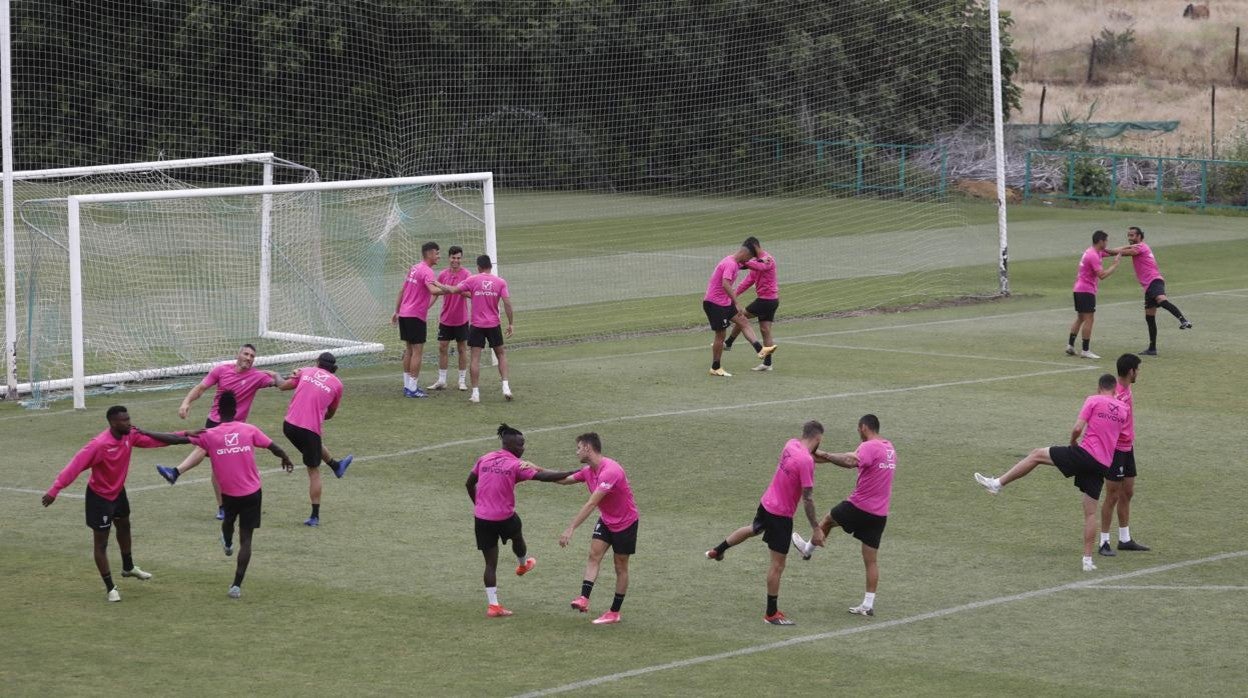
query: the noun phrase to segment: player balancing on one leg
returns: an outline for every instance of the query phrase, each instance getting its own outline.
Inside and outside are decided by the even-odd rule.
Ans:
[[[977,472],[974,476],[976,481],[992,494],[998,494],[1004,486],[1027,475],[1039,464],[1055,465],[1063,476],[1074,479],[1074,484],[1083,494],[1084,525],[1083,530],[1084,545],[1082,563],[1083,571],[1089,572],[1097,569],[1092,557],[1097,533],[1096,510],[1106,471],[1112,465],[1114,449],[1121,431],[1128,421],[1130,408],[1113,397],[1117,380],[1110,374],[1104,374],[1098,380],[1098,392],[1085,400],[1071,433],[1069,445],[1035,449],[998,478],[987,477]]]
[[[496,574],[500,540],[505,543],[510,540],[517,560],[516,574],[521,577],[535,567],[537,559],[527,556],[527,545],[523,537],[521,519],[515,511],[515,487],[518,482],[532,479],[547,482],[555,482],[571,475],[572,471],[564,472],[545,471],[521,459],[526,444],[523,433],[503,423],[497,431],[503,448],[483,455],[476,462],[465,483],[468,495],[474,506],[474,529],[477,547],[483,554],[485,565],[483,580],[487,597],[487,617],[505,617],[513,614],[498,601]]]
[[[470,369],[471,389],[469,402],[480,403],[479,385],[481,352],[488,343],[497,359],[504,398],[509,401],[513,398],[509,385],[508,368],[504,346],[504,336],[511,337],[514,330],[514,317],[507,282],[492,273],[492,263],[488,255],[480,255],[477,259],[478,273],[453,286],[443,286],[445,293],[458,293],[471,299],[471,320],[467,344],[471,351]],[[505,333],[501,328],[498,308],[501,301],[508,320]]]
[[[621,621],[620,613],[629,584],[629,560],[635,552],[639,523],[639,515],[626,473],[618,462],[602,455],[602,444],[598,434],[591,432],[576,436],[576,454],[582,467],[559,481],[559,485],[584,482],[591,495],[559,537],[560,547],[568,547],[576,528],[584,522],[596,508],[600,515],[593,529],[588,559],[579,596],[570,603],[572,608],[585,614],[589,608],[589,599],[598,575],[603,557],[608,549],[612,549],[616,578],[615,593],[610,609],[592,622],[596,624],[613,624]]]
[[[64,488],[73,483],[84,470],[91,470],[86,490],[85,503],[86,523],[93,533],[93,554],[95,563],[106,588],[108,602],[117,602],[122,599],[112,579],[107,550],[110,529],[116,526],[116,536],[123,563],[122,576],[148,580],[153,576],[135,565],[132,556],[131,512],[125,488],[133,448],[158,448],[167,445],[144,435],[132,427],[127,409],[121,405],[107,409],[106,416],[109,427],[91,440],[71,459],[42,498],[42,506],[49,507]]]
[[[300,453],[308,474],[311,515],[303,524],[310,527],[319,526],[322,481],[319,466],[322,461],[330,467],[336,477],[341,479],[354,458],[350,454],[340,460],[334,460],[323,444],[322,434],[323,422],[336,415],[344,390],[341,381],[334,375],[337,371],[336,358],[331,352],[323,352],[318,358],[316,365],[295,370],[278,388],[294,391],[283,425],[283,432]]]
[[[765,359],[776,350],[776,346],[765,346],[758,341],[745,315],[745,310],[736,295],[734,284],[738,271],[748,260],[757,258],[760,250],[754,238],[748,238],[734,254],[725,257],[718,263],[709,279],[703,302],[703,309],[715,337],[712,347],[712,365],[709,374],[720,377],[732,377],[720,366],[727,330],[730,325],[735,325],[755,349],[760,359]]]
[[[260,527],[262,498],[261,479],[255,460],[255,448],[265,448],[281,460],[281,466],[288,474],[295,467],[284,451],[257,427],[236,419],[234,395],[226,391],[217,398],[220,425],[202,431],[183,435],[141,432],[166,444],[193,444],[207,452],[213,472],[221,486],[226,515],[221,524],[221,540],[226,557],[232,555],[236,519],[239,527],[239,551],[234,579],[227,593],[230,598],[241,599],[241,587],[250,562],[254,530]],[[176,468],[157,466],[158,473],[172,485],[181,474],[193,467],[180,465]]]
[[[237,402],[236,421],[246,421],[255,395],[260,389],[277,385],[282,380],[275,372],[253,368],[257,349],[251,344],[244,344],[238,351],[235,362],[216,365],[202,381],[191,389],[181,403],[178,412],[180,418],[186,419],[192,404],[215,384],[217,388],[204,428],[212,428],[220,424],[219,401],[222,394],[227,391],[232,392]],[[205,451],[196,447],[178,466],[182,469],[188,469],[201,462],[205,456]],[[221,521],[224,517],[221,490],[214,471],[211,480],[218,508],[216,518]]]
[[[1179,330],[1191,329],[1193,325],[1174,304],[1169,301],[1166,294],[1165,280],[1160,273],[1155,257],[1150,248],[1144,241],[1144,232],[1138,227],[1133,226],[1128,229],[1127,235],[1128,245],[1114,250],[1109,250],[1132,258],[1133,268],[1137,279],[1144,291],[1145,318],[1149,337],[1149,346],[1139,354],[1147,356],[1157,356],[1156,344],[1157,330],[1155,315],[1158,307],[1164,308],[1179,320]]]
[[[430,386],[430,390],[441,390],[446,387],[449,360],[449,343],[455,340],[457,347],[458,377],[458,390],[468,391],[467,379],[468,357],[466,343],[469,333],[468,299],[459,294],[443,294],[438,329],[438,380]],[[448,250],[449,267],[438,275],[437,282],[443,286],[449,287],[456,286],[469,278],[470,272],[462,266],[462,247],[452,245]]]
[[[1119,436],[1113,456],[1113,462],[1105,477],[1105,500],[1101,507],[1101,529],[1099,555],[1112,556],[1116,554],[1110,544],[1110,528],[1116,510],[1119,523],[1118,538],[1118,550],[1131,551],[1147,551],[1151,549],[1133,540],[1129,529],[1130,503],[1134,493],[1134,484],[1137,473],[1133,447],[1134,439],[1134,410],[1132,386],[1137,380],[1141,360],[1137,355],[1128,353],[1118,357],[1116,367],[1118,376],[1114,397],[1130,408],[1127,421]]]
[[[745,308],[745,319],[757,318],[763,346],[775,346],[772,334],[772,325],[779,305],[778,284],[776,278],[776,266],[774,258],[760,247],[757,238],[751,237],[745,241],[747,245],[753,244],[758,250],[758,258],[746,260],[745,266],[750,270],[745,278],[734,291],[738,298],[753,285],[756,289],[756,299]],[[741,332],[740,326],[734,324],[732,331],[725,341],[724,350],[730,350],[733,343]],[[760,372],[771,371],[773,355],[769,353],[760,364],[751,370]]]
[[[834,527],[839,527],[859,540],[865,569],[865,591],[863,603],[848,610],[851,614],[872,616],[879,577],[878,562],[878,551],[887,519],[896,464],[896,454],[891,442],[879,436],[880,424],[875,414],[866,414],[858,421],[857,428],[861,442],[855,452],[840,453],[814,452],[815,461],[832,463],[840,467],[859,470],[857,482],[851,495],[832,509],[821,521],[820,528],[825,535]],[[805,559],[809,559],[816,548],[795,532],[792,539]]]
[[[1110,254],[1105,250],[1108,238],[1107,233],[1098,230],[1093,233],[1092,244],[1083,254],[1080,260],[1073,289],[1074,304],[1077,316],[1070,329],[1068,341],[1065,351],[1068,355],[1076,355],[1074,344],[1076,336],[1082,331],[1082,351],[1077,355],[1090,359],[1100,359],[1090,349],[1091,335],[1095,317],[1096,297],[1099,281],[1109,277],[1117,268],[1122,255],[1116,255],[1114,260],[1108,268],[1103,268],[1101,258]]]
[[[816,546],[823,546],[825,537],[817,518],[817,510],[813,499],[814,469],[813,454],[820,444],[824,430],[818,421],[810,420],[803,425],[801,437],[789,440],[782,451],[770,485],[763,495],[752,523],[732,532],[718,545],[704,554],[708,559],[723,561],[727,549],[761,533],[770,551],[770,565],[766,579],[767,595],[764,622],[774,625],[795,625],[777,606],[781,579],[792,542],[793,518],[800,500],[812,529],[811,543]]]
[[[418,386],[424,347],[427,337],[427,314],[434,297],[445,293],[437,283],[433,270],[440,258],[440,247],[435,241],[424,242],[421,248],[422,258],[421,262],[411,267],[397,297],[395,311],[390,321],[399,327],[401,341],[406,342],[403,356],[404,370],[404,396],[410,398],[428,398],[427,394]]]

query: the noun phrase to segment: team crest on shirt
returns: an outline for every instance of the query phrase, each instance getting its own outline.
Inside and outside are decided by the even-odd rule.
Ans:
[[[483,290],[489,291],[493,289],[493,284],[492,280],[482,280],[482,286]]]
[[[238,446],[239,434],[237,433],[231,433],[225,435],[224,441],[226,446]]]

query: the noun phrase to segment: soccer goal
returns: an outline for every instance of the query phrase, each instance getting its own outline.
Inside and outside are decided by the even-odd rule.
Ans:
[[[469,261],[481,252],[497,258],[493,205],[493,175],[482,173],[275,185],[71,195],[63,199],[65,230],[64,294],[60,285],[39,283],[27,302],[31,323],[30,381],[17,390],[72,390],[76,409],[85,407],[86,387],[202,373],[249,341],[257,346],[260,366],[307,361],[326,349],[342,356],[368,356],[383,352],[395,296],[408,267],[418,261],[421,242],[436,239],[445,251],[458,243]]]

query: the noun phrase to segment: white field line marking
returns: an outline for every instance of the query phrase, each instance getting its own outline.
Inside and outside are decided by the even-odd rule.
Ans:
[[[832,344],[794,340],[789,340],[785,344],[843,350],[894,353],[947,358],[970,359],[989,361],[1008,362],[1071,367],[1071,361],[1064,362],[1041,360],[990,356],[959,354],[913,350]]]
[[[71,409],[57,410],[27,410],[21,413],[0,417],[0,421],[6,421],[39,417],[67,415],[80,415],[89,413]],[[165,402],[180,401],[183,396],[171,396],[139,401],[129,400],[135,404],[145,405]],[[119,398],[115,404],[121,404],[128,396],[138,397],[138,392],[128,393],[123,390],[111,394]]]
[[[46,490],[40,490],[29,488],[14,487],[0,486],[0,491],[7,491],[28,494],[37,494],[42,495],[46,493]],[[62,492],[58,494],[58,498],[63,497],[74,499],[85,499],[85,495]]]
[[[172,486],[167,482],[162,479],[161,483],[157,484],[140,486],[132,488],[127,488],[127,493],[134,493],[148,491],[158,489],[166,489]],[[178,478],[177,485],[184,485],[205,483],[211,481],[211,477],[205,477],[189,479]],[[265,475],[283,472],[282,467],[258,471],[261,475]]]
[[[1027,592],[978,601],[883,622],[868,621],[864,624],[827,632],[795,637],[775,642],[752,646],[711,655],[706,655],[607,675],[522,694],[517,698],[533,698],[584,689],[629,678],[765,652],[818,641],[893,628],[995,606],[1054,595],[1065,591],[1095,587],[1099,584],[1170,571],[1217,561],[1248,556],[1248,551],[1239,551],[1157,566],[1097,579],[1089,579]]]
[[[1223,297],[1248,298],[1248,295],[1229,292],[1210,292],[1209,295]]]
[[[1248,586],[1214,585],[1092,585],[1087,588],[1092,589],[1127,590],[1162,590],[1185,591],[1248,591]]]

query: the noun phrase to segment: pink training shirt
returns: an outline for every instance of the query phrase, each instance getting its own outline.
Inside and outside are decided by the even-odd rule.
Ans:
[[[1114,398],[1126,405],[1128,409],[1128,415],[1127,420],[1119,435],[1115,450],[1126,452],[1133,450],[1134,430],[1133,397],[1131,385],[1119,382],[1115,389]]]
[[[599,513],[604,523],[611,532],[619,532],[626,529],[639,519],[639,515],[631,488],[624,470],[619,463],[609,458],[603,457],[596,471],[588,465],[570,476],[572,480],[585,483],[591,495],[595,492],[606,492],[598,504]]]
[[[402,288],[398,312],[399,317],[417,318],[425,322],[428,309],[432,303],[433,297],[428,285],[434,283],[436,277],[431,267],[423,261],[411,267]]]
[[[715,268],[709,280],[704,300],[720,306],[732,305],[732,300],[721,285],[725,279],[730,286],[734,284],[740,268],[733,254],[721,259]]]
[[[1105,256],[1105,252],[1090,246],[1083,254],[1078,267],[1076,280],[1072,291],[1078,293],[1097,293],[1099,282],[1098,271],[1102,269],[1101,258]]]
[[[746,262],[746,267],[750,270],[741,284],[735,289],[735,293],[739,296],[752,286],[756,284],[756,293],[758,298],[766,300],[779,300],[775,261],[772,257],[769,263],[756,259],[751,259]],[[766,258],[768,254],[764,251],[760,250],[759,255]]]
[[[261,489],[261,480],[255,459],[255,448],[268,448],[273,441],[257,427],[240,421],[224,423],[189,438],[191,443],[205,450],[210,460],[211,466],[223,494],[235,497],[247,496]]]
[[[456,287],[471,292],[472,299],[470,324],[476,328],[486,329],[500,326],[499,304],[502,298],[509,298],[508,283],[500,277],[486,273],[480,273],[470,276]]]
[[[246,421],[251,406],[257,392],[261,389],[276,385],[274,378],[268,373],[252,367],[240,372],[236,363],[231,362],[215,366],[201,382],[204,387],[218,386],[208,418],[215,422],[220,422],[219,405],[220,396],[225,392],[233,392],[237,403],[235,417],[236,421]]]
[[[796,512],[803,488],[813,487],[815,466],[812,453],[797,439],[790,439],[785,445],[780,455],[775,473],[771,482],[760,501],[763,507],[773,515],[792,518]]]
[[[1132,257],[1133,267],[1137,280],[1145,291],[1152,281],[1163,278],[1160,272],[1154,255],[1147,244],[1140,242],[1135,245],[1139,252]]]
[[[510,518],[515,512],[515,499],[514,488],[518,482],[530,480],[536,475],[537,471],[521,468],[521,459],[508,451],[501,449],[486,454],[478,459],[471,472],[477,475],[478,479],[474,506],[474,515],[478,518],[489,521],[502,521]]]
[[[460,326],[469,323],[468,302],[466,298],[457,294],[444,294],[442,298],[442,306],[439,318],[439,324],[446,326]],[[449,268],[442,271],[438,276],[438,282],[448,286],[458,286],[471,276],[470,272],[462,267],[457,271],[453,271]]]
[[[896,467],[896,457],[894,448],[889,440],[874,438],[861,443],[856,450],[858,462],[858,478],[855,488],[847,500],[862,511],[879,516],[888,516],[893,481]]]
[[[96,494],[110,501],[115,500],[123,489],[129,468],[132,448],[159,448],[167,445],[133,430],[120,438],[114,436],[108,428],[82,447],[55,479],[47,494],[56,497],[61,490],[73,483],[85,469],[92,469],[87,485]]]
[[[1112,465],[1113,453],[1121,432],[1130,418],[1130,408],[1113,397],[1097,394],[1087,398],[1078,416],[1079,420],[1086,422],[1086,427],[1080,444],[1098,463],[1107,468]]]
[[[290,424],[321,434],[324,420],[327,410],[338,406],[344,391],[343,385],[335,375],[316,366],[311,366],[298,369],[295,374],[296,386],[285,419]]]

